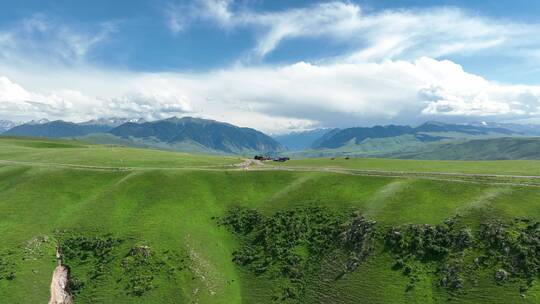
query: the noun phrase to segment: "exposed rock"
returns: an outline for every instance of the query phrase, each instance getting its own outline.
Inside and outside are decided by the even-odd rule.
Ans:
[[[52,281],[50,289],[51,291],[51,295],[50,299],[48,303],[51,304],[73,304],[73,299],[68,289],[69,281],[69,269],[62,265],[58,265],[55,269],[53,274]]]
[[[62,265],[62,255],[59,247],[57,244],[56,254],[56,258],[58,265],[54,270],[50,290],[51,294],[49,304],[73,304],[73,298],[69,291],[69,270],[66,266]]]

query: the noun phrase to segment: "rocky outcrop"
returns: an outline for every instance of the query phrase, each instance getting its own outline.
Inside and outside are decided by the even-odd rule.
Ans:
[[[63,265],[62,264],[61,254],[58,248],[57,249],[56,257],[58,262],[58,266],[54,269],[50,290],[50,299],[48,304],[73,304],[73,298],[69,291],[69,268]]]

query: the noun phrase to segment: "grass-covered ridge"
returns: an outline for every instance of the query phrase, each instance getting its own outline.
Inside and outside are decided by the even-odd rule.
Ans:
[[[91,164],[97,159],[102,167],[117,160],[106,150],[112,147],[76,148],[39,148],[17,145],[1,139],[0,160],[22,161],[0,163],[0,299],[9,303],[42,303],[47,301],[52,272],[55,266],[55,244],[68,244],[75,252],[66,256],[65,261],[81,284],[76,302],[84,303],[273,303],[275,294],[290,283],[287,277],[278,284],[266,277],[272,269],[260,275],[232,260],[246,241],[219,222],[235,208],[255,211],[255,221],[272,219],[278,214],[285,216],[293,210],[302,211],[296,215],[310,219],[318,212],[323,222],[309,222],[323,225],[337,221],[339,230],[353,222],[351,214],[363,215],[364,221],[357,221],[358,227],[376,220],[377,238],[383,237],[395,226],[406,232],[413,225],[436,227],[449,218],[460,215],[456,231],[469,226],[477,241],[487,223],[502,223],[505,232],[501,238],[515,238],[540,219],[540,189],[536,187],[484,184],[410,178],[378,177],[315,171],[208,170],[189,165],[182,170],[168,170],[171,165],[189,162],[200,157],[174,152],[162,159],[160,151],[134,149],[132,153],[147,152],[150,164],[143,158],[134,157],[132,165],[145,170],[124,170],[34,165],[33,163],[62,162],[64,158],[74,164]],[[343,269],[343,264],[324,253],[318,256],[311,253],[319,246],[306,244],[330,243],[313,231],[295,238],[301,246],[295,246],[289,251],[305,260],[317,257],[318,271],[306,270],[302,282],[304,303],[446,303],[451,295],[453,303],[537,303],[540,299],[539,279],[534,277],[528,285],[527,273],[512,273],[510,265],[519,269],[514,260],[489,261],[477,272],[476,283],[464,280],[465,287],[455,294],[439,285],[442,278],[431,266],[415,256],[406,257],[409,249],[382,251],[384,244],[375,241],[372,253],[336,281],[336,269]],[[494,275],[500,267],[507,272],[508,280],[503,283],[494,280]],[[104,274],[91,279],[96,263],[105,267]],[[510,247],[510,257],[519,255],[521,246]],[[391,269],[400,257],[404,261],[402,270]],[[500,243],[477,249],[500,251]],[[393,163],[381,169],[395,170],[400,163]],[[410,277],[402,272],[408,265],[412,269]],[[520,287],[526,287],[525,298],[520,297]],[[414,277],[414,288],[405,291]],[[474,265],[467,257],[464,265]],[[514,221],[526,217],[530,222]],[[211,158],[218,162],[228,158]],[[432,167],[444,167],[433,162]],[[529,162],[530,169],[537,164]],[[84,152],[92,148],[93,154]]]
[[[0,160],[34,163],[74,165],[100,167],[137,167],[150,168],[155,167],[164,169],[196,166],[221,166],[239,163],[241,159],[233,157],[193,154],[145,149],[129,148],[121,146],[88,144],[77,140],[56,140],[0,137]]]

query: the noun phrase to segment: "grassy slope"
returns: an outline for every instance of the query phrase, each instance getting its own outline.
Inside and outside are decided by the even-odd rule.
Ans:
[[[0,160],[7,160],[29,162],[56,163],[91,166],[132,167],[146,167],[169,168],[192,166],[215,166],[235,164],[242,161],[236,157],[219,157],[210,155],[192,154],[154,150],[129,148],[117,146],[92,145],[73,140],[53,141],[44,139],[0,138]]]
[[[412,135],[405,135],[387,138],[366,139],[357,145],[353,140],[341,147],[334,149],[320,149],[290,152],[289,155],[296,158],[319,157],[345,156],[381,158],[415,159],[432,160],[512,160],[536,160],[540,159],[540,139],[536,137],[504,137],[500,134],[494,134],[478,136],[474,136],[461,133],[423,133],[430,136],[445,138],[439,141],[423,141]]]
[[[402,158],[425,159],[451,160],[455,159],[468,160],[493,160],[516,159],[539,159],[540,141],[538,138],[496,138],[494,139],[472,140],[461,142],[454,142],[431,145],[423,149],[409,153],[397,153],[397,157]]]
[[[422,180],[367,177],[329,173],[295,172],[193,171],[181,170],[103,171],[3,164],[0,168],[0,236],[0,253],[9,250],[21,251],[27,242],[41,235],[51,235],[55,229],[74,229],[87,233],[110,233],[128,240],[128,244],[143,243],[158,251],[175,250],[186,253],[188,268],[173,279],[157,277],[157,288],[141,298],[128,298],[116,280],[120,275],[118,268],[92,291],[92,297],[103,303],[267,303],[273,286],[268,280],[254,277],[231,262],[231,254],[238,245],[234,236],[216,224],[212,217],[222,215],[230,206],[237,205],[256,208],[268,214],[295,205],[325,205],[335,208],[357,208],[384,225],[400,223],[436,223],[456,213],[463,214],[468,222],[475,223],[487,215],[508,218],[527,216],[540,220],[540,190],[535,188],[499,187],[484,185]],[[429,275],[422,276],[423,280],[413,292],[405,293],[406,277],[390,269],[391,262],[388,256],[381,254],[370,260],[353,273],[338,281],[329,280],[322,275],[320,280],[315,279],[306,294],[311,303],[446,303],[447,294],[437,288]],[[17,252],[17,278],[12,281],[0,280],[0,298],[9,303],[38,303],[46,301],[54,262],[54,246],[48,246],[43,257],[23,261]],[[457,299],[457,303],[516,303],[520,300],[516,285],[495,286],[488,273],[475,292],[469,292]],[[86,164],[96,160],[106,165],[108,154],[95,155],[76,153],[88,148],[56,148],[58,152],[40,154],[39,150],[53,148],[36,148],[24,156],[13,156],[46,162],[57,153],[65,153],[72,160]],[[540,299],[540,290],[537,283],[522,303],[537,303]],[[8,149],[19,149],[20,144],[2,142],[0,160],[10,154]],[[151,167],[171,166],[172,160],[165,158],[161,164],[157,156]],[[78,302],[89,303],[88,298],[80,297]],[[144,162],[133,159],[134,164],[144,166]],[[327,260],[329,270],[336,266]],[[115,256],[115,263],[119,264],[121,256]],[[385,167],[395,169],[396,162]],[[26,141],[32,145],[42,146],[32,141]],[[176,159],[174,165],[184,164]],[[97,152],[105,151],[95,147]]]
[[[417,172],[441,172],[464,173],[502,174],[513,175],[527,175],[536,176],[540,175],[540,161],[520,160],[494,161],[448,161],[414,160],[381,159],[359,158],[350,158],[352,159],[336,158],[333,160],[330,158],[314,158],[312,159],[306,159],[292,160],[286,163],[282,164],[283,166],[298,167],[334,167],[352,169],[371,170],[394,171]]]

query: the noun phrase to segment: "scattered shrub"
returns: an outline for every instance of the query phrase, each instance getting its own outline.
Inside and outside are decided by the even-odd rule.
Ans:
[[[130,295],[141,296],[151,289],[155,288],[154,283],[153,285],[154,276],[159,273],[164,264],[164,263],[157,258],[153,251],[152,252],[148,246],[134,246],[124,258],[121,263],[121,265],[124,271],[124,277],[126,281],[125,288],[126,292]]]
[[[513,277],[527,281],[526,285],[519,288],[522,295],[540,273],[540,223],[527,220],[517,220],[511,223],[492,221],[482,223],[479,230],[475,231],[459,223],[459,217],[453,217],[437,225],[415,224],[395,226],[382,233],[374,221],[368,220],[357,213],[347,216],[319,207],[308,207],[281,211],[267,217],[254,210],[236,208],[230,211],[220,222],[242,237],[243,244],[233,255],[234,261],[259,275],[267,273],[288,280],[274,299],[301,299],[307,275],[316,270],[319,261],[333,253],[347,257],[343,260],[344,270],[336,278],[341,278],[348,272],[353,271],[380,245],[397,259],[391,268],[400,271],[410,279],[405,291],[414,289],[419,279],[419,274],[415,264],[422,263],[438,276],[438,285],[452,294],[460,292],[469,278],[474,285],[476,280],[471,272],[486,267],[496,269],[494,279],[499,285]]]
[[[496,272],[496,280],[500,283],[505,281],[507,277],[511,276],[529,281],[540,275],[540,223],[536,222],[532,223],[528,220],[517,220],[511,223],[506,223],[499,221],[493,221],[482,224],[479,235],[488,254],[493,259],[495,264],[503,267]]]
[[[8,252],[0,254],[0,281],[4,280],[11,281],[15,279],[16,278],[15,271],[15,262],[14,264],[12,255],[15,253],[13,252]]]
[[[361,217],[346,223],[346,217],[324,208],[316,207],[298,208],[278,212],[269,217],[265,217],[256,211],[236,208],[232,210],[220,221],[234,232],[244,237],[244,244],[233,253],[233,261],[240,265],[245,266],[258,275],[269,273],[285,279],[289,282],[281,288],[276,298],[283,299],[297,299],[303,292],[305,275],[318,265],[317,261],[333,250],[341,249],[345,244],[351,249],[356,250],[354,257],[358,259],[366,255],[368,244],[367,237],[364,244],[354,245],[354,240],[362,241],[363,229],[369,229],[367,222]]]
[[[346,271],[352,271],[357,268],[360,262],[361,262],[373,251],[375,242],[375,226],[376,222],[368,220],[356,212],[353,217],[349,221],[342,229],[341,238],[343,248],[350,253],[350,257],[346,265]]]
[[[64,264],[72,269],[72,278],[71,291],[76,294],[82,291],[85,287],[94,285],[104,276],[109,273],[115,256],[114,251],[123,241],[109,235],[99,236],[90,236],[82,234],[63,232],[57,232],[57,238],[58,238]]]

